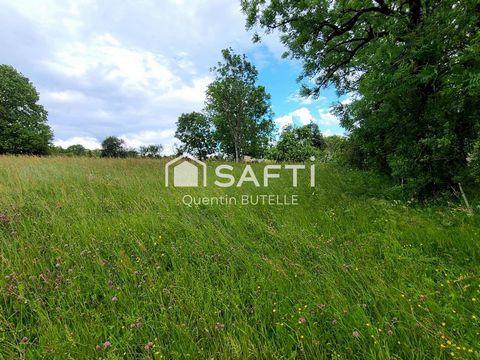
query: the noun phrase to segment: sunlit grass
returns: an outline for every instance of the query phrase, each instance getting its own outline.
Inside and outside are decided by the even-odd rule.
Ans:
[[[126,160],[0,157],[0,219],[1,269],[0,358],[148,358],[189,359],[298,358],[396,359],[472,358],[480,357],[480,223],[478,214],[471,216],[459,207],[414,207],[393,198],[388,181],[374,174],[341,170],[325,165],[317,165],[317,187],[312,190],[302,178],[297,189],[292,189],[289,175],[272,181],[269,189],[248,187],[223,189],[212,186],[193,190],[164,187],[164,161],[125,159]],[[241,194],[299,194],[300,206],[184,206],[181,199],[186,193],[202,197]]]

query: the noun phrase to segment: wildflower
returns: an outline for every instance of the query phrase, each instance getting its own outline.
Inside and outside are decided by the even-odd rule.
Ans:
[[[135,321],[134,323],[130,324],[130,328],[133,329],[138,329],[142,327],[143,325],[142,321],[140,320]]]
[[[357,331],[353,331],[352,334],[352,336],[357,338],[360,337],[360,333]]]
[[[427,296],[425,295],[420,295],[420,301],[425,302],[427,300]]]
[[[118,300],[117,296],[113,296],[115,297],[112,297],[111,301],[114,303],[118,302]]]
[[[144,348],[145,348],[146,352],[147,351],[151,350],[154,346],[153,342],[150,341],[148,342],[147,343]]]
[[[218,330],[224,330],[225,325],[221,323],[216,323],[215,325],[215,329]]]
[[[331,321],[331,323],[334,327],[337,323],[337,319],[336,321],[335,319]]]
[[[23,338],[22,336],[21,343],[24,344],[28,342],[28,339],[25,335]]]
[[[303,325],[306,324],[307,321],[306,320],[304,317],[300,317],[298,321],[298,323]]]
[[[110,347],[111,347],[111,342],[110,341],[106,341],[104,344],[104,348],[106,349]]]
[[[96,345],[95,348],[97,352],[98,350],[98,352],[102,350],[101,346],[100,345]]]

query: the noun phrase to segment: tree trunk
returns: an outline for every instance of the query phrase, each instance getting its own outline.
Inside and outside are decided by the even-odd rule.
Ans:
[[[420,23],[422,15],[422,7],[421,0],[409,0],[409,10],[410,20],[412,27],[415,27]]]
[[[238,163],[240,161],[239,144],[238,144],[239,142],[237,137],[236,135],[234,143],[235,149],[235,161]]]

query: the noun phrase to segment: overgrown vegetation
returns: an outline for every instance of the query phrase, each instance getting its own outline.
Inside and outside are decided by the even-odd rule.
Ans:
[[[355,98],[351,105],[337,106],[337,114],[341,117],[343,126],[349,131],[351,163],[367,168],[379,170],[388,174],[413,194],[422,196],[449,189],[473,170],[467,160],[480,136],[480,26],[480,7],[475,0],[453,0],[431,1],[410,0],[401,2],[385,0],[361,1],[286,1],[242,0],[249,28],[259,25],[268,31],[279,31],[290,55],[304,62],[303,78],[315,80],[314,87],[304,87],[303,94],[317,96],[322,88],[333,83],[341,94],[354,94]]]
[[[444,207],[416,207],[394,196],[388,179],[372,172],[340,170],[330,165],[317,165],[317,186],[311,190],[308,179],[301,175],[298,188],[292,188],[290,171],[271,181],[268,189],[245,185],[220,191],[210,182],[207,188],[189,190],[164,187],[164,162],[158,160],[118,159],[0,157],[0,358],[101,358],[202,359],[287,358],[310,359],[334,358],[361,359],[436,359],[451,358],[474,359],[480,356],[478,337],[480,322],[480,230],[479,203],[472,192],[467,193],[477,214],[470,216],[460,203]],[[299,194],[299,206],[183,206],[183,195],[202,196],[280,194]],[[238,179],[243,166],[233,164]],[[255,171],[261,174],[263,165],[252,164]]]

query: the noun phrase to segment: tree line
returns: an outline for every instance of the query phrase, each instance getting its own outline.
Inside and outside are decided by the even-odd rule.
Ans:
[[[118,158],[135,157],[156,158],[160,158],[164,147],[160,144],[154,144],[141,146],[137,149],[127,147],[124,140],[115,136],[109,136],[102,141],[100,149],[88,149],[80,144],[75,144],[63,149],[61,146],[52,146],[50,150],[50,154],[55,155],[79,156],[96,157],[109,157]]]

